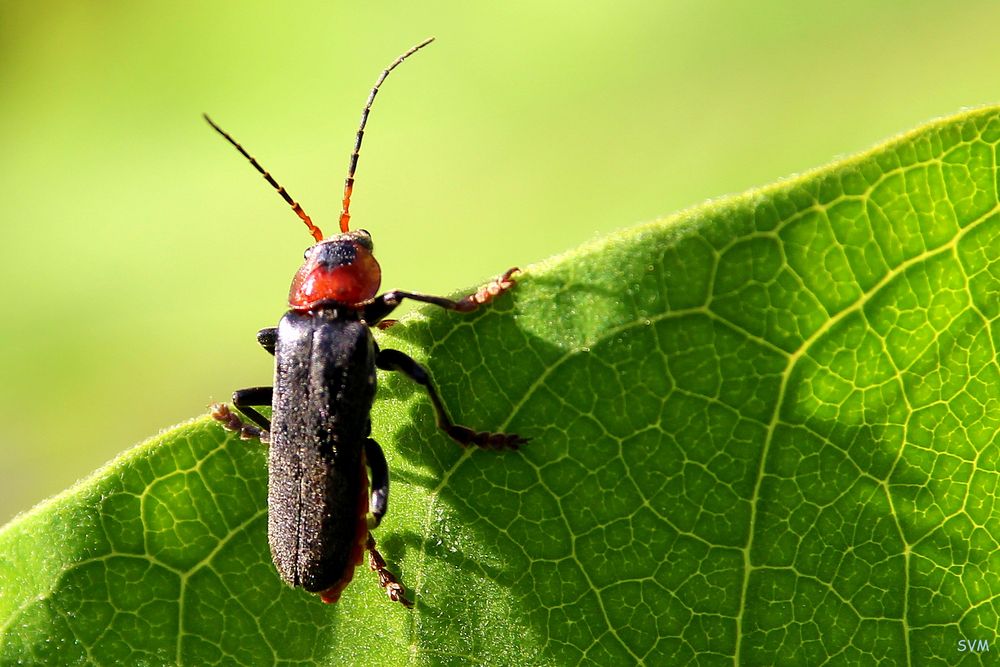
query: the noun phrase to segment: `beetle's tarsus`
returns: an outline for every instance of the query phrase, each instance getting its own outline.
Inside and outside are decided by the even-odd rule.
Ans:
[[[483,432],[478,432],[460,425],[448,424],[440,426],[449,436],[462,446],[474,445],[481,448],[498,450],[503,449],[518,449],[520,445],[526,444],[529,440],[516,434]]]
[[[219,421],[226,430],[232,431],[238,433],[241,440],[248,440],[257,439],[265,443],[269,442],[269,433],[261,428],[244,422],[239,416],[229,409],[228,404],[218,403],[214,403],[211,407],[211,415],[215,420]]]
[[[415,605],[405,596],[405,588],[399,581],[393,573],[388,570],[385,560],[378,551],[373,536],[369,533],[366,545],[369,555],[369,568],[378,575],[380,584],[386,591],[387,595],[392,601],[401,603],[404,607],[411,608]]]
[[[473,311],[490,302],[516,285],[516,281],[511,277],[520,270],[514,267],[482,286],[475,292],[456,301],[448,298],[398,290],[388,291],[363,305],[363,320],[371,326],[375,326],[391,313],[404,298],[430,304],[450,310],[466,313]]]
[[[384,370],[401,372],[425,388],[435,409],[438,427],[459,444],[464,446],[473,445],[489,449],[516,449],[529,440],[516,434],[480,432],[455,423],[450,419],[442,401],[435,388],[426,369],[413,359],[398,350],[384,349],[379,352],[376,362],[377,367]]]
[[[463,298],[456,303],[455,310],[462,312],[469,312],[475,310],[480,306],[488,303],[500,295],[514,287],[517,282],[512,278],[513,274],[519,272],[518,267],[513,267],[490,282],[482,286],[474,293]]]

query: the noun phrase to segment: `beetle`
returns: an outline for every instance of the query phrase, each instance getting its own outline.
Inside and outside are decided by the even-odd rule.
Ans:
[[[518,448],[528,440],[515,434],[478,431],[453,423],[425,368],[400,351],[379,348],[370,328],[388,326],[386,318],[404,298],[460,312],[471,312],[514,286],[514,267],[466,297],[457,300],[397,290],[378,295],[382,273],[373,253],[372,237],[366,230],[349,230],[351,194],[364,131],[378,89],[395,67],[434,39],[430,38],[408,50],[382,71],[365,104],[348,169],[340,217],[340,233],[327,239],[302,208],[238,142],[205,115],[206,121],[250,162],[306,225],[314,240],[291,284],[287,311],[277,326],[257,332],[258,343],[275,357],[274,385],[236,390],[231,401],[251,425],[223,404],[213,405],[212,416],[245,439],[258,438],[268,442],[268,535],[272,560],[285,583],[319,594],[324,602],[337,602],[367,550],[370,565],[390,599],[412,607],[401,582],[389,570],[371,533],[386,514],[389,494],[389,474],[384,452],[371,436],[370,412],[376,393],[376,369],[401,372],[425,388],[435,411],[438,426],[457,443],[495,449]],[[270,420],[257,410],[266,404],[272,407]]]

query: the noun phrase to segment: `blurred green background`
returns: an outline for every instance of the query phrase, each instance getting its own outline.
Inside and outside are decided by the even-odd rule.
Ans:
[[[444,294],[473,285],[509,266],[527,264],[625,226],[826,163],[940,115],[1000,100],[1000,3],[864,2],[414,2],[337,3],[48,1],[40,3],[0,2],[0,318],[0,522],[56,492],[139,440],[228,398],[233,389],[269,382],[272,360],[255,343],[254,333],[280,318],[291,278],[310,239],[304,227],[256,173],[199,118],[205,110],[257,156],[326,231],[335,232],[344,173],[361,107],[376,76],[398,53],[431,34],[439,40],[393,74],[381,92],[368,128],[352,209],[355,225],[373,232],[385,286]]]

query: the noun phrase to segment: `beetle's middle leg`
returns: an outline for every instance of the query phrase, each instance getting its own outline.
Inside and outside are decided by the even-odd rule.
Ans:
[[[479,432],[452,422],[425,368],[408,356],[397,350],[385,349],[379,351],[375,364],[380,369],[401,372],[425,388],[429,395],[436,413],[438,426],[452,439],[464,446],[473,444],[485,448],[501,449],[506,447],[515,449],[529,440],[516,434]]]
[[[254,387],[235,391],[233,395],[233,403],[240,412],[258,426],[253,426],[244,422],[241,418],[230,410],[227,405],[219,403],[213,405],[211,413],[214,418],[222,423],[225,428],[239,433],[243,440],[257,438],[264,442],[269,440],[270,421],[254,408],[261,406],[267,406],[272,405],[273,387]]]

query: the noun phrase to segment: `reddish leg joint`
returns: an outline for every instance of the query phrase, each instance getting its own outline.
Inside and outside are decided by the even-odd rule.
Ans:
[[[376,543],[370,532],[366,544],[366,548],[369,552],[369,568],[378,575],[380,585],[385,589],[390,600],[401,603],[408,608],[412,608],[414,603],[405,597],[405,589],[396,577],[387,569],[386,562],[376,548]]]
[[[244,422],[237,414],[230,410],[228,405],[221,403],[216,403],[211,406],[211,416],[222,424],[225,429],[238,433],[242,440],[258,439],[265,443],[269,441],[269,434],[261,428]]]
[[[500,276],[488,283],[482,286],[473,294],[467,296],[456,303],[456,310],[462,312],[466,312],[474,310],[480,306],[488,303],[498,296],[515,286],[516,282],[511,277],[520,270],[516,267],[510,269]]]

